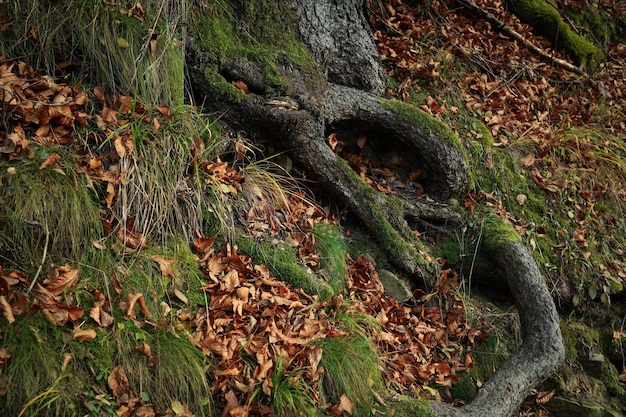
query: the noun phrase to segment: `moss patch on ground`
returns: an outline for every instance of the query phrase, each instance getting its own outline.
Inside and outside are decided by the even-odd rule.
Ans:
[[[313,273],[306,270],[298,261],[297,253],[295,248],[290,247],[283,243],[275,244],[264,241],[259,241],[249,237],[239,237],[237,240],[237,245],[240,252],[247,254],[252,257],[255,261],[267,265],[274,276],[293,287],[302,289],[311,294],[317,294],[323,300],[329,299],[336,293],[329,284],[319,278],[315,277]]]

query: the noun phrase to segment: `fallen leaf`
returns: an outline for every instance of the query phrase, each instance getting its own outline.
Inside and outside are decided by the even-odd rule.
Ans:
[[[81,342],[94,339],[98,336],[97,335],[96,331],[93,329],[82,329],[77,327],[73,331],[73,337],[77,340]]]
[[[2,315],[6,318],[9,323],[10,324],[14,322],[15,320],[11,307],[6,298],[4,295],[0,295],[0,310],[2,311]]]
[[[8,354],[6,350],[6,348],[0,348],[0,370],[11,361],[12,355]]]
[[[185,304],[188,304],[188,300],[186,296],[179,290],[176,287],[174,290],[174,295],[181,301]]]
[[[108,384],[115,398],[118,398],[127,392],[129,384],[127,376],[124,370],[121,365],[117,365],[112,371],[108,377]]]
[[[49,276],[44,283],[46,290],[55,295],[59,295],[69,288],[76,284],[78,280],[78,270],[67,265],[54,268]]]
[[[57,163],[61,158],[59,154],[56,153],[52,153],[39,167],[40,171],[41,170],[47,167],[49,167]]]
[[[521,158],[521,161],[524,166],[528,168],[529,167],[533,166],[535,162],[535,157],[534,155],[529,153],[525,156]]]
[[[249,89],[247,85],[244,81],[240,80],[236,80],[232,81],[232,83],[234,86],[245,94],[249,94]]]
[[[349,414],[353,414],[352,413],[355,407],[353,402],[343,393],[340,398],[340,403],[336,405],[330,407],[326,410],[330,415],[339,417],[343,415],[344,411]]]
[[[151,257],[151,259],[159,264],[162,274],[167,277],[173,277],[174,275],[173,271],[173,267],[174,260],[167,260],[162,257],[158,255],[155,255]]]

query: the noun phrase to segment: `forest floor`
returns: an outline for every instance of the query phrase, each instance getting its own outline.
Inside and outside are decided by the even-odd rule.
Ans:
[[[272,238],[272,245],[284,244],[311,275],[330,276],[318,289],[295,288],[276,278],[278,274],[240,249],[194,230],[190,262],[200,273],[193,288],[178,281],[186,264],[170,253],[150,251],[153,244],[129,216],[123,225],[112,214],[128,195],[125,162],[144,151],[147,143],[187,116],[171,106],[137,102],[133,97],[107,95],[100,86],[86,90],[34,70],[23,63],[3,56],[0,66],[3,97],[3,134],[1,146],[2,186],[16,193],[15,181],[28,173],[46,185],[51,178],[68,178],[99,197],[95,220],[106,236],[86,243],[92,251],[117,251],[126,263],[154,269],[169,289],[143,288],[125,268],[117,267],[109,280],[85,283],[80,264],[47,265],[48,238],[51,234],[37,216],[52,208],[24,205],[36,214],[19,214],[42,231],[36,243],[45,250],[27,268],[17,266],[6,238],[0,263],[0,309],[4,322],[18,328],[39,313],[64,334],[64,355],[48,388],[24,403],[21,411],[51,405],[60,394],[57,387],[76,355],[66,347],[106,345],[105,338],[132,329],[128,350],[138,358],[123,364],[105,364],[92,375],[107,391],[81,392],[81,402],[95,415],[103,410],[120,415],[192,415],[184,401],[164,405],[148,399],[147,392],[133,390],[133,366],[153,369],[163,364],[155,333],[179,333],[213,362],[211,390],[226,415],[279,414],[290,407],[322,406],[329,415],[353,414],[356,404],[370,403],[368,411],[388,406],[389,398],[370,398],[380,386],[397,395],[411,393],[420,398],[462,402],[451,388],[474,366],[474,349],[479,340],[487,340],[493,329],[472,313],[461,261],[431,257],[429,261],[440,265],[438,286],[429,292],[414,289],[411,300],[401,303],[386,295],[373,260],[346,247],[332,248],[339,239],[328,230],[347,232],[341,213],[324,206],[290,179],[280,184],[245,165],[254,150],[243,140],[236,141],[230,159],[210,158],[203,142],[193,137],[188,144],[192,165],[223,205],[242,197],[247,203],[235,207],[235,220],[247,236]],[[626,275],[626,162],[626,113],[626,45],[604,44],[605,61],[585,78],[541,58],[462,7],[451,9],[447,2],[434,1],[412,6],[394,0],[370,6],[374,36],[391,82],[387,95],[413,104],[450,125],[459,136],[471,164],[472,190],[459,204],[470,214],[489,206],[512,224],[532,250],[550,285],[562,315],[611,333],[612,362],[619,362],[626,335],[623,304]],[[334,369],[323,352],[331,351],[336,341],[346,341],[348,347],[374,346],[380,363],[373,359],[366,386],[352,390],[341,385],[332,395],[320,388],[323,375]],[[363,165],[363,177],[382,193],[394,194],[400,185],[422,196],[419,167],[402,178],[388,166],[374,170],[361,150],[366,142],[349,151],[330,137],[330,145],[354,166]],[[567,57],[508,12],[500,1],[486,0],[475,2],[551,56],[567,61]],[[18,330],[0,332],[0,397],[10,395],[18,357],[15,347]],[[519,416],[549,416],[543,406],[556,392],[547,388],[530,396]],[[467,240],[480,241],[479,225],[466,225]],[[567,0],[567,9],[582,10],[586,2]],[[619,382],[626,383],[626,364],[621,361]],[[340,255],[345,270],[327,261]],[[343,281],[333,281],[333,268],[340,269]],[[280,388],[289,394],[282,405],[278,401]],[[603,2],[620,14],[618,2]],[[421,237],[435,242],[440,237],[433,233]],[[364,378],[359,374],[345,377],[353,382]],[[369,347],[354,353],[366,357]],[[9,206],[7,197],[0,196],[0,203]]]

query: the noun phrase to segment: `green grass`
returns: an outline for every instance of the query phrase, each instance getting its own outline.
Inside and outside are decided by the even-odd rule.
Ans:
[[[186,30],[182,22],[188,12],[184,1],[176,6],[164,1],[147,2],[143,5],[145,14],[137,9],[128,9],[99,0],[62,1],[53,3],[34,0],[19,0],[2,5],[13,25],[5,34],[5,41],[0,43],[0,52],[9,57],[19,57],[36,68],[45,68],[49,74],[55,73],[55,65],[68,60],[81,65],[74,75],[92,85],[102,85],[119,95],[132,95],[147,103],[183,104],[184,95],[184,44],[182,40]]]
[[[271,379],[273,386],[271,403],[272,415],[283,417],[292,416],[306,416],[315,415],[315,401],[310,387],[301,379],[301,375],[306,369],[297,369],[288,371],[289,366],[283,362],[282,357],[278,356],[275,361],[276,364],[272,374]]]
[[[100,218],[100,204],[85,175],[75,171],[69,152],[61,147],[48,146],[35,148],[34,159],[20,159],[16,161],[0,160],[0,181],[3,185],[3,193],[0,199],[0,252],[5,268],[19,268],[34,277],[40,266],[46,267],[51,263],[63,264],[69,259],[75,262],[82,257],[84,248],[101,239],[103,234]],[[63,157],[59,164],[40,170],[39,166],[52,153],[57,153]],[[14,175],[9,170],[10,166],[15,169]],[[48,273],[45,267],[40,273]],[[9,259],[13,264],[4,264]]]
[[[116,363],[122,366],[126,373],[129,381],[129,389],[136,395],[149,398],[149,402],[164,410],[172,406],[172,402],[178,401],[187,406],[198,416],[211,416],[211,392],[210,375],[211,365],[209,359],[183,336],[168,328],[157,329],[149,327],[139,328],[130,320],[120,320],[116,324]],[[154,365],[149,365],[147,358],[136,351],[136,347],[144,343],[148,345],[156,359]]]
[[[106,365],[106,359],[102,357],[114,353],[109,345],[99,346],[104,354],[97,353],[90,355],[85,354],[85,346],[94,346],[98,341],[88,341],[83,345],[72,338],[71,332],[67,329],[55,327],[40,312],[26,318],[20,318],[10,326],[5,326],[2,331],[2,345],[12,357],[10,364],[4,368],[0,380],[9,388],[0,405],[0,414],[17,416],[24,409],[24,416],[76,416],[81,408],[80,394],[89,382],[89,378],[94,377],[93,372],[107,370],[98,368]],[[72,359],[63,370],[64,355],[71,355]]]
[[[317,223],[311,232],[315,238],[315,248],[319,250],[321,267],[326,269],[330,275],[330,285],[336,293],[341,292],[345,286],[346,262],[346,255],[347,251],[345,242],[343,241],[343,237],[337,227],[329,224]]]
[[[378,409],[378,405],[374,399],[373,391],[383,396],[385,390],[382,375],[383,368],[378,355],[371,341],[368,337],[368,333],[374,332],[381,327],[376,319],[363,313],[352,311],[347,306],[335,314],[334,320],[338,328],[346,332],[346,336],[336,337],[328,337],[313,343],[322,347],[322,356],[320,364],[325,370],[321,380],[320,391],[326,403],[331,404],[337,404],[343,393],[356,405],[354,416],[369,416]]]

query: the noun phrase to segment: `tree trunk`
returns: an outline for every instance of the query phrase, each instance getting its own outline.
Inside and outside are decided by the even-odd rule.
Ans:
[[[235,129],[254,133],[258,140],[270,143],[274,149],[288,151],[291,157],[309,176],[319,181],[332,196],[351,210],[378,241],[390,260],[415,278],[433,284],[428,265],[420,253],[421,244],[412,232],[412,222],[432,219],[452,227],[460,222],[460,216],[444,204],[448,199],[462,196],[467,191],[468,175],[463,153],[446,126],[429,119],[407,104],[383,100],[381,96],[385,89],[385,78],[360,1],[305,0],[277,3],[294,11],[294,29],[315,59],[322,82],[310,82],[317,77],[286,65],[281,70],[287,86],[268,94],[261,83],[253,82],[259,77],[256,64],[237,59],[222,64],[218,70],[229,81],[241,79],[252,85],[260,84],[241,100],[228,100],[213,93],[204,68],[201,47],[191,46],[190,73],[199,102],[207,103],[210,110],[220,112],[221,120]],[[534,260],[520,242],[493,247],[491,255],[501,269],[518,304],[523,326],[524,342],[520,350],[508,359],[479,391],[473,402],[457,410],[446,404],[433,404],[432,410],[439,416],[511,416],[533,386],[552,372],[563,358],[564,352],[555,306]],[[383,154],[393,148],[401,149],[410,163],[424,168],[427,174],[424,187],[430,198],[418,198],[413,195],[386,196],[369,185],[342,159],[333,152],[327,143],[327,136],[333,133],[346,142],[364,136]]]

